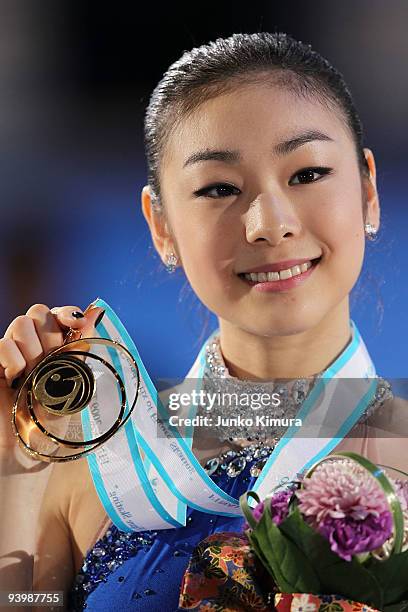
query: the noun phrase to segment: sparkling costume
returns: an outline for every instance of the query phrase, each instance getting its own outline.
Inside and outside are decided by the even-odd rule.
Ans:
[[[180,586],[193,549],[201,540],[213,533],[229,531],[240,531],[245,521],[239,517],[231,518],[197,511],[189,508],[186,526],[182,528],[130,533],[122,532],[111,524],[105,534],[89,551],[69,593],[69,609],[76,612],[85,609],[90,611],[111,610],[143,610],[169,612],[178,610]],[[233,497],[239,498],[242,493],[252,488],[265,462],[273,450],[273,444],[268,445],[264,439],[248,442],[245,448],[228,451],[207,461],[205,469],[216,484]],[[204,376],[211,389],[215,388],[217,378],[226,372],[217,342],[212,341],[207,347],[207,368]],[[378,378],[377,392],[373,403],[360,420],[358,425],[364,422],[384,401],[392,396],[389,384],[384,379]],[[310,388],[310,380],[305,382],[294,381],[295,388],[292,394],[296,406],[302,401]],[[230,389],[259,391],[259,384],[229,377]]]

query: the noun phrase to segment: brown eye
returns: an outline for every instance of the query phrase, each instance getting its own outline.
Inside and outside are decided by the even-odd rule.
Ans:
[[[233,186],[228,184],[220,183],[222,184],[215,184],[201,189],[193,193],[197,197],[201,197],[216,198],[214,199],[229,197],[232,195],[238,195],[240,192],[240,190]]]
[[[307,168],[303,169],[295,174],[289,182],[290,185],[299,184],[305,184],[315,182],[324,176],[331,173],[331,168],[321,167],[314,167],[312,168]]]

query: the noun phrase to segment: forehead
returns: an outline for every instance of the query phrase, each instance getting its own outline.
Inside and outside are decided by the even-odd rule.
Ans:
[[[165,158],[166,162],[174,163],[186,158],[197,149],[220,147],[239,149],[243,151],[260,150],[265,146],[270,147],[296,133],[308,130],[316,130],[326,133],[333,139],[341,143],[352,143],[352,137],[339,108],[312,95],[306,97],[279,86],[268,84],[253,84],[239,87],[210,99],[204,102],[188,115],[181,118],[170,135],[167,145]]]

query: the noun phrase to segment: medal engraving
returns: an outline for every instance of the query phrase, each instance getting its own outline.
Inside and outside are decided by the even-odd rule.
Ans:
[[[72,356],[62,355],[45,364],[37,373],[33,381],[33,393],[35,398],[48,412],[58,415],[65,415],[74,414],[82,410],[88,403],[94,392],[94,379],[90,368],[82,361]]]

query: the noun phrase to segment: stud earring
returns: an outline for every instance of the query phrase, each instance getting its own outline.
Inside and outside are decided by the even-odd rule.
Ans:
[[[166,268],[168,273],[172,273],[175,271],[178,260],[177,256],[172,252],[167,255],[166,260]]]
[[[376,240],[378,230],[372,224],[368,223],[366,223],[364,227],[365,231],[366,238],[372,241]]]

